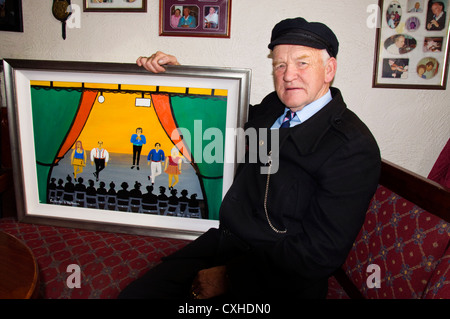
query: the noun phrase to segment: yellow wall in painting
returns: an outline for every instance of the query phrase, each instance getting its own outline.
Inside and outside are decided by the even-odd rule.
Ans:
[[[135,98],[142,98],[142,94],[118,93],[102,93],[105,99],[104,103],[95,102],[85,126],[82,131],[78,140],[82,141],[84,149],[89,150],[97,146],[98,139],[103,141],[103,147],[111,153],[121,153],[132,154],[132,145],[130,142],[131,135],[135,133],[137,127],[141,127],[146,138],[147,142],[143,147],[141,155],[145,157],[154,146],[156,142],[160,143],[162,148],[166,155],[170,155],[170,151],[173,146],[173,144],[161,126],[153,107],[135,107]],[[150,98],[149,93],[143,97]]]

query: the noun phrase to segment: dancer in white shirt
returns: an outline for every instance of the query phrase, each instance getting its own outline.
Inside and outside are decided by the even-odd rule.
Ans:
[[[107,150],[103,148],[103,143],[102,141],[98,141],[98,147],[92,149],[90,155],[91,159],[91,163],[93,166],[95,162],[96,171],[92,174],[96,177],[96,181],[100,180],[99,179],[99,173],[106,167],[109,160],[109,154]]]

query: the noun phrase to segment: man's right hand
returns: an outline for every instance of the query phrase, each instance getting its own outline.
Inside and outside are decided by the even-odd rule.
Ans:
[[[147,70],[154,73],[161,73],[165,71],[164,65],[180,65],[176,57],[159,51],[149,57],[139,57],[136,62],[138,66],[144,67]]]

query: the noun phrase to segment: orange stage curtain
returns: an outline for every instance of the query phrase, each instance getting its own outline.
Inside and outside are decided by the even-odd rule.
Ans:
[[[154,107],[161,124],[169,138],[171,137],[172,133],[175,129],[179,134],[174,118],[170,103],[170,96],[167,94],[153,94],[151,95]],[[190,162],[192,161],[189,151],[190,152],[184,142],[181,138],[175,139],[171,139],[175,145],[181,146],[179,149],[183,156]],[[180,134],[177,135],[180,136]]]

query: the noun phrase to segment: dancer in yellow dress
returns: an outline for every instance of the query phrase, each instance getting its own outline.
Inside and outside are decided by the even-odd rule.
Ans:
[[[83,172],[83,167],[86,166],[86,153],[82,146],[82,142],[80,141],[76,141],[76,146],[72,153],[71,158],[71,165],[72,165],[74,169],[74,173],[73,174],[76,181],[76,179],[78,174]]]
[[[170,191],[179,181],[179,175],[181,174],[181,170],[182,160],[180,156],[179,158],[179,153],[177,148],[172,148],[170,156],[166,157],[165,164],[165,171],[169,176],[168,180],[168,184]]]

